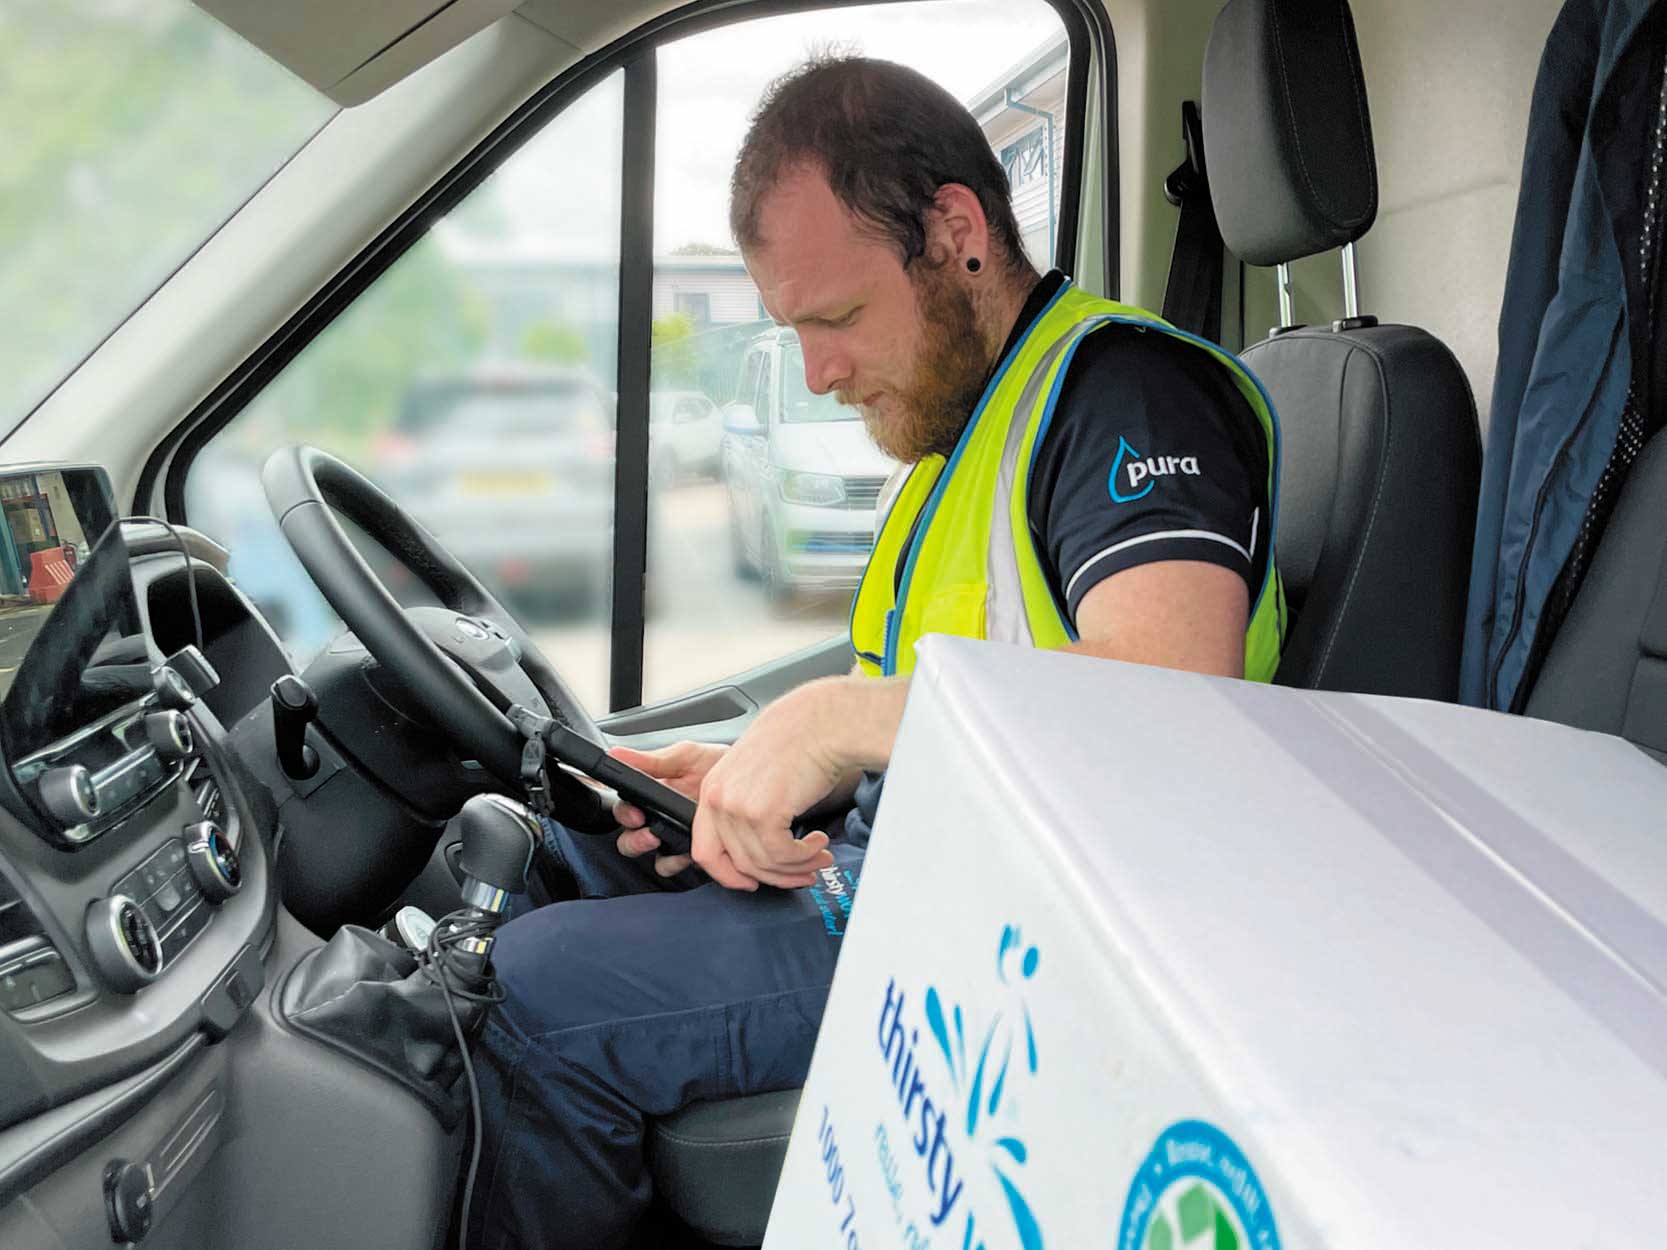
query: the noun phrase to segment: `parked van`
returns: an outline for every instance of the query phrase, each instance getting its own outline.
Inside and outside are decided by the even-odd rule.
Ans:
[[[835,590],[855,588],[873,543],[878,499],[896,463],[873,444],[856,408],[840,404],[832,394],[816,395],[806,385],[803,357],[795,331],[776,327],[758,336],[745,353],[735,400],[725,407],[721,462],[728,500],[731,543],[737,573],[762,579],[767,592],[782,599],[801,589]]]

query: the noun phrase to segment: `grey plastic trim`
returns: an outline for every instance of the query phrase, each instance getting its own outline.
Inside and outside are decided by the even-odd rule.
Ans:
[[[105,1137],[138,1112],[180,1072],[206,1041],[200,1034],[192,1036],[159,1063],[135,1075],[0,1132],[0,1208],[46,1176],[78,1157],[88,1146]]]

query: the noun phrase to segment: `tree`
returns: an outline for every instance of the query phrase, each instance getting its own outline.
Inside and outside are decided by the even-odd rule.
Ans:
[[[583,365],[589,363],[590,355],[589,347],[583,335],[571,325],[551,320],[545,320],[528,325],[522,336],[520,347],[521,355],[530,360],[543,363],[567,365]]]
[[[270,446],[291,439],[314,441],[352,459],[374,436],[392,426],[413,380],[467,369],[484,348],[489,316],[483,299],[446,260],[431,238],[420,241],[321,333],[262,392],[233,426],[251,425],[246,435]]]
[[[686,314],[676,313],[654,320],[651,325],[652,369],[653,382],[656,389],[688,388],[696,381],[699,365],[698,355],[694,341],[695,327],[693,319]]]
[[[8,122],[0,157],[0,304],[15,313],[0,341],[0,420],[19,416],[129,312],[331,114],[330,103],[190,5],[73,0],[0,4],[0,48],[4,48],[5,72],[0,74],[0,115]]]

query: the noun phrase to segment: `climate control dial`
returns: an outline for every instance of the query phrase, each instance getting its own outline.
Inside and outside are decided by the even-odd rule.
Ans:
[[[186,827],[187,856],[193,878],[211,905],[218,906],[237,893],[242,883],[240,863],[236,851],[222,829],[212,821],[202,821]]]
[[[41,800],[53,817],[62,823],[65,828],[73,829],[95,818],[100,812],[99,796],[90,771],[82,764],[66,764],[49,769],[42,775],[39,786]]]
[[[164,760],[173,761],[189,758],[195,750],[194,738],[189,720],[181,711],[166,709],[149,713],[145,718],[146,738]]]
[[[121,993],[135,993],[155,978],[162,967],[161,941],[150,919],[134,899],[122,894],[116,894],[92,904],[86,919],[86,938],[93,963],[108,985]]]

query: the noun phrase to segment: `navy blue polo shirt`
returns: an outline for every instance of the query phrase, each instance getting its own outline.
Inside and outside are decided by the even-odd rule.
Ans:
[[[1230,370],[1198,347],[1159,331],[1109,324],[1086,335],[1069,363],[1050,424],[1037,451],[1028,504],[1029,523],[1050,585],[1072,620],[1087,591],[1115,573],[1146,563],[1171,560],[1203,561],[1231,569],[1245,579],[1253,605],[1270,556],[1266,455],[1258,417],[1238,389]],[[883,785],[883,774],[868,774],[858,788],[840,836],[866,846]],[[1031,293],[999,358],[1003,359],[1060,288],[1064,276],[1054,270]]]
[[[1244,577],[1253,603],[1261,586],[1271,549],[1265,448],[1258,418],[1237,387],[1230,370],[1198,347],[1162,332],[1112,324],[1088,333],[1071,359],[1032,473],[1027,515],[1048,580],[1074,625],[1077,608],[1089,590],[1114,574],[1142,564],[1172,560],[1200,561],[1225,567]],[[1027,300],[1007,345],[1010,349],[1065,281],[1057,270],[1044,278]]]

